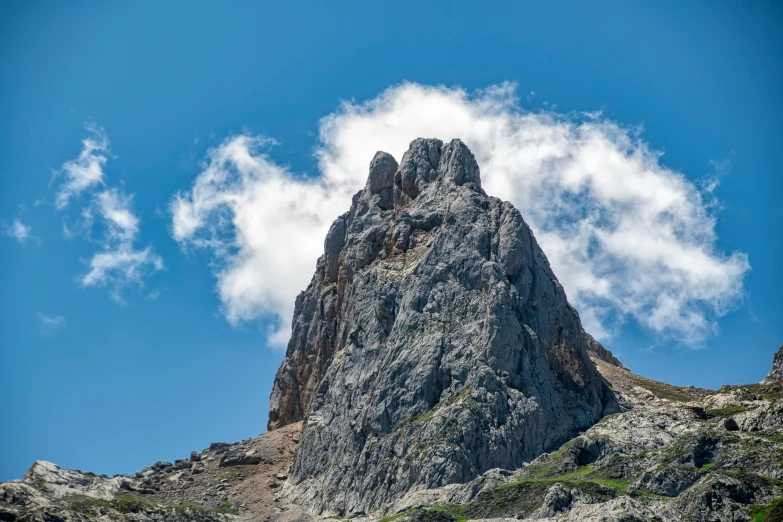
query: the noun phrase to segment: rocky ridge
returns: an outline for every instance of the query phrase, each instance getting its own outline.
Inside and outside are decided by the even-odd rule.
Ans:
[[[493,469],[466,483],[409,492],[375,512],[348,514],[353,522],[463,522],[469,520],[519,520],[628,522],[647,521],[744,521],[773,522],[783,520],[783,382],[722,387],[717,391],[668,385],[639,376],[593,356],[593,360],[612,387],[624,411],[609,416],[555,450],[541,456],[517,470]],[[287,501],[280,496],[291,469],[301,423],[295,423],[236,444],[217,443],[197,454],[202,460],[181,459],[178,464],[159,462],[134,475],[109,477],[61,469],[49,463],[37,462],[22,480],[0,484],[0,521],[136,521],[307,522],[329,519]],[[236,462],[245,456],[258,458]]]
[[[21,480],[0,484],[0,521],[28,521],[55,522],[95,520],[102,521],[120,521],[227,522],[239,519],[255,520],[256,515],[266,519],[273,512],[277,521],[296,520],[299,509],[295,506],[281,506],[274,500],[281,485],[286,479],[293,453],[299,438],[302,423],[296,423],[279,430],[233,444],[218,442],[200,452],[193,451],[189,457],[170,462],[158,462],[131,475],[117,475],[110,477],[87,472],[63,469],[49,462],[37,461]]]

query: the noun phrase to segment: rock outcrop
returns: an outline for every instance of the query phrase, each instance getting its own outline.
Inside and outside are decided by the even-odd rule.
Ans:
[[[283,506],[275,501],[280,478],[285,479],[301,428],[301,423],[294,423],[282,429],[233,444],[216,443],[201,452],[192,452],[190,459],[179,459],[174,464],[160,461],[131,475],[105,476],[83,471],[67,470],[49,462],[37,461],[22,479],[0,484],[0,521],[21,522],[82,522],[86,521],[113,522],[233,522],[240,518],[247,521],[302,522],[310,519],[299,507],[291,505]]]
[[[317,512],[345,515],[372,511],[411,490],[469,481],[492,468],[515,469],[591,426],[604,415],[619,411],[611,391],[589,358],[587,340],[580,321],[526,223],[511,204],[489,196],[481,189],[479,169],[472,153],[459,139],[446,144],[434,139],[416,139],[398,164],[389,154],[378,153],[372,161],[367,186],[354,197],[350,210],[333,222],[311,283],[296,300],[292,337],[271,394],[269,429],[306,419],[286,493],[289,498]]]
[[[783,344],[775,354],[773,358],[773,365],[771,370],[767,376],[762,382],[762,384],[770,384],[777,381],[783,381]]]
[[[615,357],[611,351],[605,348],[602,344],[592,337],[589,333],[585,333],[588,352],[597,358],[615,366],[625,369],[628,369],[620,360]]]
[[[673,386],[641,377],[592,355],[627,411],[608,417],[551,453],[543,455],[513,473],[498,473],[495,469],[468,483],[412,493],[385,507],[379,514],[403,522],[428,520],[436,514],[445,522],[469,519],[508,521],[515,519],[566,522],[692,521],[731,522],[742,520],[776,521],[783,511],[783,382],[722,387],[719,391]],[[731,420],[738,429],[726,430],[726,420]]]

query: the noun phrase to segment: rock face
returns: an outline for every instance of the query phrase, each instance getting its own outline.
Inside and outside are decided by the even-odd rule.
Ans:
[[[469,481],[492,468],[515,469],[591,426],[604,415],[619,411],[613,394],[588,357],[588,343],[578,317],[526,223],[512,205],[484,194],[475,157],[460,140],[416,139],[398,165],[390,155],[379,152],[372,161],[367,186],[354,197],[350,211],[334,220],[312,282],[296,300],[292,337],[272,390],[269,423],[270,430],[306,418],[290,478],[283,490],[288,498],[316,512],[346,515],[372,511],[409,491]]]
[[[551,453],[543,455],[515,472],[499,473],[495,469],[467,483],[411,493],[385,507],[378,515],[394,516],[398,522],[419,522],[435,514],[448,516],[445,522],[480,519],[507,522],[514,519],[566,522],[696,521],[701,522],[771,521],[782,520],[783,503],[783,383],[724,386],[719,391],[673,386],[641,377],[590,354],[626,410],[604,419]],[[728,419],[736,428],[726,429]]]
[[[765,379],[762,382],[762,384],[770,384],[777,381],[783,381],[783,344],[779,349],[774,356],[772,369]]]
[[[585,332],[586,341],[589,353],[601,360],[613,365],[624,369],[628,369],[621,361],[614,356],[612,352],[604,347],[601,343],[596,340],[589,334]]]

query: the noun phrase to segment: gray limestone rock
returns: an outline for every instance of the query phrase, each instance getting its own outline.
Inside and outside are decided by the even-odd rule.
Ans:
[[[569,509],[571,505],[572,499],[571,493],[566,487],[559,483],[555,483],[547,490],[542,507],[539,513],[539,517],[544,518],[552,517]]]
[[[238,451],[228,451],[221,456],[218,465],[220,467],[225,467],[245,465],[255,465],[261,462],[261,457],[254,454],[250,455],[240,450]]]
[[[615,357],[611,351],[605,348],[602,344],[592,337],[589,333],[585,333],[585,335],[588,351],[600,359],[613,365],[624,369],[628,369],[620,360]]]
[[[775,354],[773,360],[773,364],[772,368],[770,372],[767,376],[762,382],[762,384],[770,384],[777,381],[783,381],[783,344]]]
[[[397,162],[390,154],[379,151],[372,160],[370,166],[370,173],[368,179],[368,188],[372,194],[376,194],[386,189],[391,189],[394,185],[394,179],[398,166]]]
[[[410,491],[468,481],[493,468],[515,469],[591,426],[604,415],[618,411],[616,399],[588,356],[589,345],[581,323],[526,223],[511,204],[489,196],[481,189],[479,168],[471,151],[459,140],[416,139],[393,172],[393,186],[388,186],[394,159],[380,152],[373,160],[367,186],[354,197],[350,210],[334,222],[325,241],[325,253],[308,288],[296,300],[291,340],[271,393],[269,429],[306,419],[285,495],[314,511],[342,514],[372,511]]]
[[[174,465],[174,469],[179,470],[188,469],[192,466],[192,462],[190,460],[184,459],[177,459]]]

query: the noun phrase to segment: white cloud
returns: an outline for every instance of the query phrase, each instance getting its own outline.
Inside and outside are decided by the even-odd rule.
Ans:
[[[66,325],[66,321],[64,317],[59,315],[53,316],[49,316],[39,313],[38,314],[41,334],[46,335],[50,335],[61,329]]]
[[[33,237],[31,234],[31,227],[22,223],[20,219],[16,218],[11,225],[7,225],[3,227],[3,231],[4,235],[11,237],[23,244]]]
[[[57,209],[64,210],[72,198],[85,193],[89,198],[80,211],[75,228],[64,225],[64,235],[72,238],[78,231],[90,237],[96,223],[102,228],[97,244],[102,248],[87,261],[89,271],[79,278],[82,285],[108,288],[113,299],[119,302],[123,301],[121,294],[122,289],[131,284],[143,286],[144,277],[164,268],[163,260],[149,246],[138,251],[134,246],[139,230],[139,220],[132,209],[133,196],[125,194],[122,190],[107,186],[103,169],[110,151],[108,138],[102,128],[94,124],[87,124],[91,136],[82,141],[83,148],[78,158],[64,162],[59,172],[65,178],[57,190]]]
[[[110,143],[103,129],[92,122],[84,125],[92,135],[82,140],[82,150],[77,158],[65,162],[59,171],[55,172],[55,177],[63,176],[64,180],[59,186],[56,197],[56,205],[58,209],[64,209],[72,198],[79,195],[87,190],[104,184],[104,176],[103,167],[107,161]]]
[[[629,316],[660,338],[673,338],[689,344],[698,344],[715,331],[717,319],[738,305],[743,295],[743,276],[750,269],[745,253],[722,254],[716,247],[715,218],[701,191],[682,174],[668,169],[639,137],[640,129],[627,129],[594,113],[563,115],[551,111],[532,113],[521,110],[512,85],[502,84],[470,95],[463,90],[406,83],[389,89],[365,104],[346,103],[321,121],[317,153],[320,175],[314,178],[301,177],[274,163],[265,151],[269,140],[243,135],[232,137],[210,150],[203,169],[189,191],[177,195],[171,203],[174,237],[183,244],[212,249],[217,262],[217,288],[227,319],[233,323],[265,316],[277,317],[279,327],[272,335],[272,342],[283,343],[289,335],[294,298],[308,284],[330,222],[349,207],[352,194],[365,184],[370,159],[377,150],[385,150],[399,159],[415,137],[461,138],[477,156],[485,191],[515,204],[529,223],[588,330],[601,339],[611,336]]]
[[[216,271],[219,295],[224,306],[225,315],[232,324],[255,318],[262,314],[276,315],[282,325],[272,336],[274,342],[283,343],[289,334],[293,300],[312,275],[316,260],[322,251],[326,225],[347,208],[346,204],[355,188],[355,183],[340,184],[323,178],[310,180],[295,177],[283,167],[274,164],[263,151],[271,142],[259,137],[237,136],[210,150],[204,169],[189,192],[175,196],[171,206],[173,217],[173,235],[180,242],[213,249],[219,261]]]

